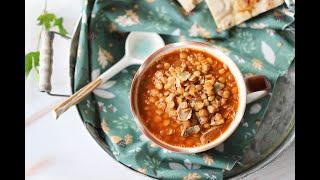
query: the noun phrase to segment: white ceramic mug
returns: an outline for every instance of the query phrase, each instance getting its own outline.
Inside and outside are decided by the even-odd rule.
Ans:
[[[202,152],[208,150],[217,146],[226,140],[236,129],[240,123],[244,114],[245,110],[247,104],[263,97],[268,94],[270,88],[270,84],[264,76],[254,76],[244,79],[242,74],[236,64],[226,55],[222,51],[215,47],[208,44],[197,42],[187,42],[169,44],[150,55],[140,67],[135,76],[132,83],[130,95],[130,103],[131,109],[135,117],[137,125],[146,136],[152,141],[161,147],[171,151],[183,153],[195,153]],[[141,78],[144,74],[144,72],[153,65],[159,57],[177,50],[182,48],[189,48],[205,52],[215,57],[226,65],[227,65],[230,71],[233,75],[238,86],[239,92],[239,105],[234,119],[223,133],[217,138],[207,144],[195,147],[181,147],[172,145],[165,142],[156,137],[153,133],[149,131],[141,117],[139,113],[138,106],[138,89],[140,85]]]

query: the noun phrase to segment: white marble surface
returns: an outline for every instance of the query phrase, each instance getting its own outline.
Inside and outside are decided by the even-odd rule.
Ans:
[[[51,113],[46,114],[38,120],[26,125],[25,143],[25,157],[26,179],[34,180],[67,179],[85,180],[92,178],[96,180],[103,179],[110,179],[117,180],[130,178],[131,180],[150,179],[129,170],[113,160],[107,155],[91,137],[82,124],[81,120],[74,107],[64,113],[58,121],[53,119]],[[54,91],[60,93],[69,93],[70,89],[69,87],[68,68],[68,58],[70,41],[57,37],[54,41],[54,56],[53,77],[52,82]],[[294,155],[295,149],[293,145],[276,161],[266,168],[246,178],[252,180],[257,179],[261,180],[274,179],[281,179],[290,180],[294,179],[294,162],[295,160]],[[42,93],[38,92],[37,83],[32,73],[26,81],[26,107],[25,112],[26,118],[35,113],[57,102],[62,100],[62,98],[52,97]],[[26,0],[25,10],[26,14],[25,19],[25,48],[26,52],[31,51],[36,49],[37,36],[40,29],[36,24],[36,18],[41,12],[44,5],[43,0]],[[63,1],[48,1],[48,10],[64,18],[66,29],[71,33],[81,12],[81,1],[73,0],[65,0]]]

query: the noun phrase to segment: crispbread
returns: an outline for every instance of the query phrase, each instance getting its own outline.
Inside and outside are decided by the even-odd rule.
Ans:
[[[178,0],[178,1],[186,12],[188,13],[192,11],[196,6],[198,4],[203,0]]]
[[[206,2],[214,19],[217,26],[217,32],[220,32],[224,30],[228,29],[245,21],[251,18],[260,14],[276,7],[284,3],[284,0],[206,0]]]
[[[178,2],[179,2],[186,12],[190,12],[191,10],[195,8],[195,3],[194,5],[193,0],[178,0]]]

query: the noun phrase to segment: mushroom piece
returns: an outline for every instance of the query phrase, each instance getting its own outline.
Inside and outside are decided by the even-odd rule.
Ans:
[[[208,122],[208,117],[199,117],[198,120],[201,125],[202,125]]]
[[[218,128],[215,126],[213,127],[212,127],[203,133],[202,134],[200,137],[200,142],[203,144],[209,143],[210,141],[210,136],[212,135],[212,131],[213,131]]]
[[[184,81],[188,80],[188,79],[191,75],[188,71],[185,71],[177,73],[177,78],[178,78],[180,82],[184,82]]]
[[[181,88],[182,87],[180,82],[179,78],[176,78],[176,83],[175,83],[177,88]]]
[[[188,108],[188,103],[186,101],[182,101],[179,105],[178,109],[179,108],[184,109]]]
[[[167,96],[165,100],[167,102],[172,102],[174,99],[175,95],[176,94],[173,93],[169,94],[168,98]]]
[[[216,113],[215,116],[214,115],[211,119],[211,121],[210,125],[216,126],[220,125],[224,123],[224,120],[221,114],[220,113]]]
[[[219,82],[215,82],[214,87],[216,93],[223,89],[225,86],[225,85]]]
[[[184,127],[181,131],[181,136],[186,137],[190,136],[191,134],[195,134],[199,132],[200,132],[200,128],[199,125],[196,125],[191,127],[185,128]]]
[[[190,108],[183,109],[179,107],[178,106],[177,113],[179,122],[180,121],[186,121],[190,119],[192,115],[192,109]]]
[[[174,101],[169,101],[171,102],[167,102],[166,108],[169,109],[173,109],[175,105]]]

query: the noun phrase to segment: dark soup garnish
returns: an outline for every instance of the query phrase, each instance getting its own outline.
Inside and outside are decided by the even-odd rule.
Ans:
[[[144,74],[139,88],[139,93],[138,97],[139,105],[138,109],[144,123],[151,133],[163,141],[174,146],[189,147],[194,147],[209,143],[221,135],[228,127],[234,119],[238,106],[239,97],[237,84],[233,75],[227,66],[210,54],[196,50],[187,48],[178,50],[165,55],[159,58]]]

